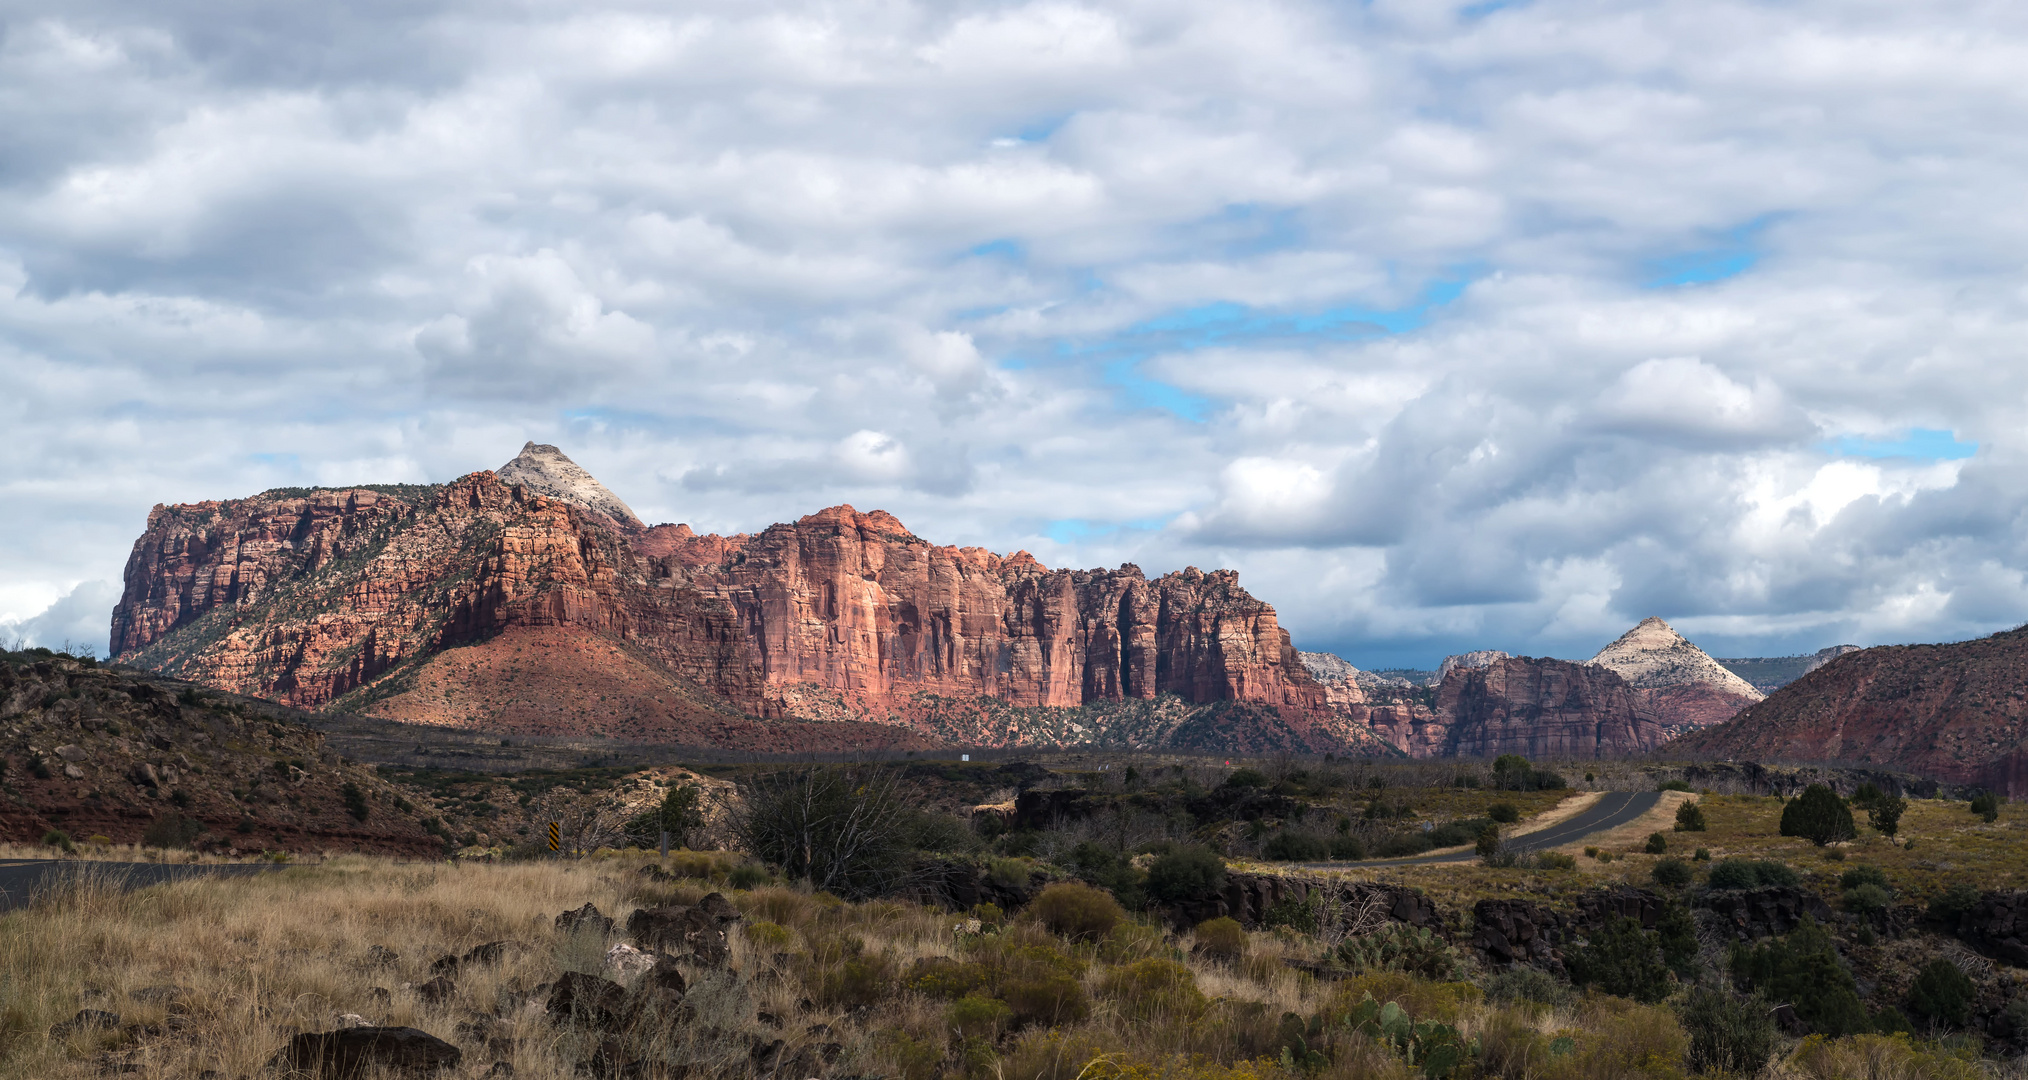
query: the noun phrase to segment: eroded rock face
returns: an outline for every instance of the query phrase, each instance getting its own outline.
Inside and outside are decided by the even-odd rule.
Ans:
[[[1036,723],[944,706],[990,700],[1018,708],[1068,709],[1106,701],[1247,702],[1272,711],[1284,729],[1274,745],[1326,751],[1368,739],[1363,726],[1329,707],[1325,690],[1301,667],[1271,607],[1240,589],[1235,572],[1188,569],[1150,580],[1131,564],[1115,570],[1051,571],[1027,555],[930,545],[889,515],[839,506],[749,537],[697,536],[681,525],[632,530],[596,492],[544,460],[522,467],[533,447],[501,474],[477,472],[445,485],[270,492],[248,499],[156,508],[128,563],[125,594],[113,618],[113,647],[124,661],[303,707],[341,706],[415,721],[484,726],[507,706],[432,713],[434,697],[409,686],[444,649],[492,640],[517,628],[559,628],[622,645],[643,668],[614,676],[650,712],[705,742],[740,714],[798,720],[872,720],[908,724],[961,743],[1103,741],[1104,732],[1035,730]],[[502,478],[540,474],[552,496]],[[530,695],[555,697],[557,686],[530,686]]]
[[[1835,761],[1876,766],[1987,787],[2014,797],[2028,796],[2028,631],[2014,630],[1960,643],[1877,647],[1845,653],[1787,685],[1724,724],[1684,736],[1670,745],[1687,756],[1765,761]]]
[[[1413,757],[1491,757],[1511,753],[1531,757],[1612,757],[1646,753],[1663,741],[1662,728],[1634,690],[1614,673],[1592,666],[1544,658],[1507,657],[1478,668],[1454,667],[1439,687],[1430,706],[1413,699],[1368,708],[1364,720],[1387,742]]]
[[[1758,689],[1717,662],[1658,617],[1649,617],[1595,655],[1589,663],[1614,671],[1645,697],[1647,706],[1671,736],[1723,722],[1766,696]]]

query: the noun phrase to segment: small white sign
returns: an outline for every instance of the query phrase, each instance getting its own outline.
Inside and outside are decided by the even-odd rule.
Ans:
[[[961,754],[961,761],[965,762],[969,762],[970,758],[969,754]]]

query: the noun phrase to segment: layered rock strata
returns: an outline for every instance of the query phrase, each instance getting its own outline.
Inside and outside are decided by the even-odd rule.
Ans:
[[[1269,710],[1301,749],[1344,749],[1351,727],[1297,660],[1272,607],[1245,593],[1233,572],[1188,569],[1150,580],[1137,568],[1054,572],[1027,555],[928,544],[888,514],[837,507],[749,536],[698,536],[685,526],[632,527],[632,512],[552,448],[530,446],[503,474],[539,479],[547,495],[482,471],[444,485],[272,491],[253,498],[155,508],[131,556],[111,635],[122,660],[302,707],[338,706],[432,722],[486,726],[506,713],[496,693],[467,693],[433,657],[532,627],[598,637],[638,664],[613,659],[603,694],[653,698],[657,709],[604,708],[616,735],[647,710],[662,731],[703,728],[738,713],[785,720],[906,720],[925,697],[1056,710],[1172,696],[1185,703],[1243,702]],[[572,691],[528,654],[493,657],[533,695],[567,699]],[[1069,732],[1080,742],[1105,733]]]
[[[1414,757],[1493,757],[1509,753],[1548,758],[1595,758],[1646,754],[1664,741],[1662,729],[1635,691],[1613,672],[1587,665],[1545,658],[1509,657],[1480,668],[1454,668],[1436,690],[1432,704],[1407,700],[1384,706],[1368,705],[1365,720],[1387,743]]]
[[[1780,689],[1726,723],[1681,737],[1670,744],[1671,752],[1713,758],[1868,765],[1987,787],[2013,797],[2028,796],[2028,631],[2018,629],[1971,641],[1947,644],[1876,647],[1845,653]]]

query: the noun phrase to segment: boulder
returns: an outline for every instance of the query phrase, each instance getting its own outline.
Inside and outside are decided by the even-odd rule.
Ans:
[[[601,934],[611,934],[615,922],[611,918],[604,915],[592,904],[588,902],[580,908],[560,914],[555,921],[556,928],[569,934],[592,929]]]
[[[575,1022],[601,1028],[615,1026],[623,1016],[627,1005],[627,995],[622,987],[609,980],[577,972],[565,972],[552,985],[546,1006],[547,1014],[556,1022]]]
[[[1961,918],[1956,930],[1959,937],[1982,954],[2017,967],[2028,967],[2028,891],[1997,891],[1983,894],[1977,904]]]
[[[1587,928],[1601,926],[1617,918],[1633,918],[1648,930],[1655,926],[1666,906],[1666,901],[1656,893],[1629,886],[1619,885],[1592,890],[1578,896],[1574,902],[1577,912],[1576,923]]]
[[[276,1056],[275,1064],[310,1073],[326,1080],[343,1080],[371,1075],[375,1070],[421,1073],[457,1068],[464,1056],[456,1046],[413,1027],[350,1027],[330,1032],[297,1034]]]
[[[630,915],[625,930],[643,948],[687,953],[700,963],[712,967],[724,966],[730,960],[730,943],[725,926],[741,917],[738,912],[721,894],[713,892],[692,906],[676,905],[639,909]]]
[[[1795,929],[1806,915],[1820,922],[1830,921],[1834,915],[1827,903],[1815,893],[1797,887],[1772,886],[1750,890],[1715,890],[1704,893],[1698,900],[1698,904],[1715,912],[1738,940],[1749,940],[1785,934]]]
[[[418,996],[429,1004],[438,1004],[455,996],[457,989],[455,982],[448,975],[440,975],[414,987]]]
[[[1488,899],[1477,902],[1474,907],[1474,933],[1470,944],[1490,962],[1497,964],[1525,963],[1553,969],[1561,966],[1555,950],[1569,940],[1570,921],[1566,916],[1529,901]]]

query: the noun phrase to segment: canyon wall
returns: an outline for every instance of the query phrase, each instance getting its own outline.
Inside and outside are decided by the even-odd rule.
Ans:
[[[1271,607],[1244,592],[1233,572],[1185,570],[1150,580],[1131,564],[1115,570],[1050,571],[1028,555],[930,545],[889,515],[840,506],[749,536],[697,536],[681,525],[639,529],[611,506],[588,506],[480,471],[445,485],[272,491],[253,498],[156,508],[127,565],[125,594],[113,617],[113,647],[120,660],[303,707],[341,706],[431,722],[484,724],[489,717],[446,711],[416,680],[443,674],[448,649],[485,643],[512,629],[543,628],[600,636],[660,675],[629,675],[637,693],[668,711],[790,719],[906,721],[924,699],[991,699],[1019,707],[1060,709],[1173,694],[1190,703],[1245,702],[1271,708],[1309,749],[1343,749],[1345,724],[1298,661]],[[513,660],[500,658],[500,678],[534,680],[529,695],[570,693],[554,668]]]

